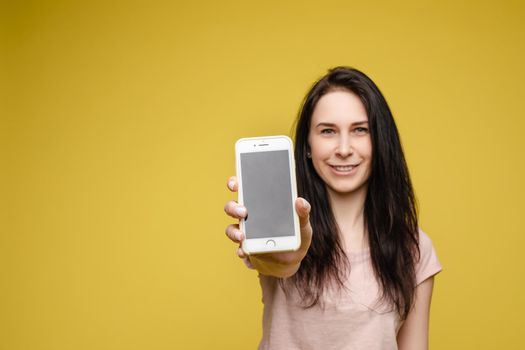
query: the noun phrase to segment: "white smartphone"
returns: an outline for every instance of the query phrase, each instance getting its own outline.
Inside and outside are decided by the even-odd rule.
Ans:
[[[267,137],[245,138],[238,140],[235,145],[236,155],[236,164],[238,183],[238,202],[246,207],[248,214],[246,218],[240,221],[240,228],[245,234],[246,238],[242,244],[242,249],[248,253],[259,253],[297,250],[300,245],[300,229],[299,220],[294,204],[297,197],[297,190],[295,172],[295,166],[292,141],[288,136],[271,136]]]

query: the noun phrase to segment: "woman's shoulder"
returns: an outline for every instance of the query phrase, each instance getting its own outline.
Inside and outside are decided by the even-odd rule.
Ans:
[[[432,241],[428,234],[421,229],[419,229],[419,259],[416,260],[415,273],[416,271],[416,281],[418,285],[428,278],[435,275],[441,271],[442,267],[438,257]]]
[[[418,236],[419,246],[420,250],[425,250],[425,251],[429,250],[433,248],[433,243],[429,235],[420,228],[418,230]]]

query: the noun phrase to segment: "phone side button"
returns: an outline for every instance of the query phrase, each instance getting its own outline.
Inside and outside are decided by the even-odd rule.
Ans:
[[[266,245],[268,248],[272,248],[276,246],[276,242],[275,241],[270,239],[270,241],[269,239],[266,243]]]

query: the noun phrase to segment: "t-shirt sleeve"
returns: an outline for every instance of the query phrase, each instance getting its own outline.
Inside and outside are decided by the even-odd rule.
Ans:
[[[418,285],[430,277],[435,275],[441,271],[442,267],[438,259],[434,248],[431,239],[421,230],[419,230],[419,240],[420,258],[416,265],[416,281]]]

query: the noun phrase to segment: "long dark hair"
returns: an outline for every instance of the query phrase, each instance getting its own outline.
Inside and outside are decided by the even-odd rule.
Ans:
[[[308,137],[312,115],[315,107],[321,97],[331,91],[345,89],[359,96],[367,112],[372,146],[372,162],[364,208],[365,227],[368,234],[372,266],[382,292],[381,299],[393,305],[402,318],[405,318],[413,303],[415,287],[415,264],[419,256],[417,206],[397,128],[386,100],[372,80],[363,73],[351,67],[335,67],[314,84],[305,98],[297,120],[295,136],[295,155],[299,195],[308,200],[312,206],[310,217],[313,233],[311,246],[298,271],[289,281],[294,284],[308,308],[319,303],[322,293],[332,284],[342,288],[349,267],[349,262],[342,245],[337,224],[329,203],[326,186],[315,170],[311,161],[306,155],[309,149]]]

